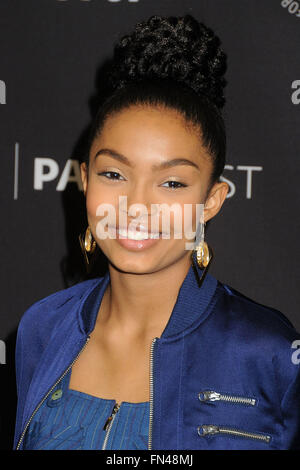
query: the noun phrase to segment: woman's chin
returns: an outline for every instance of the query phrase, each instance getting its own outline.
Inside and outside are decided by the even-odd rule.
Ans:
[[[109,262],[116,270],[123,273],[134,274],[146,274],[157,271],[157,267],[154,262],[150,260],[149,263],[145,263],[131,260],[123,258],[125,259],[110,259]]]
[[[134,252],[126,252],[122,253],[121,250],[114,250],[111,254],[107,252],[106,256],[109,262],[114,268],[120,272],[126,273],[137,274],[149,274],[157,271],[161,269],[162,254],[154,256],[153,254],[140,253]]]

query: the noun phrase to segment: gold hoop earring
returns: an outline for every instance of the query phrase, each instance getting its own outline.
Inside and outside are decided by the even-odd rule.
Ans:
[[[88,226],[85,233],[84,243],[85,249],[89,254],[91,254],[95,251],[96,247],[96,242],[94,239],[89,226]]]
[[[213,252],[206,242],[202,241],[199,244],[196,249],[192,250],[191,258],[192,260],[192,264],[194,272],[199,288],[200,288],[205,278],[209,268],[211,262],[213,258]],[[203,271],[201,277],[199,276],[198,267]],[[194,258],[194,252],[196,255],[196,261]]]
[[[209,248],[207,243],[206,243],[203,239],[195,249],[196,253],[196,257],[198,265],[201,269],[203,269],[207,267],[210,261],[211,257]]]
[[[196,247],[192,251],[191,257],[194,270],[197,281],[200,288],[207,273],[210,264],[213,257],[213,251],[204,240],[204,232],[205,222],[202,228],[203,232],[202,239]],[[199,278],[198,268],[204,271]],[[195,254],[196,262],[193,255]]]
[[[91,269],[92,264],[91,261],[91,256],[94,252],[97,246],[96,242],[93,237],[90,227],[88,226],[84,234],[80,234],[79,237],[79,241],[81,250],[83,254],[86,268],[87,272],[89,273]]]

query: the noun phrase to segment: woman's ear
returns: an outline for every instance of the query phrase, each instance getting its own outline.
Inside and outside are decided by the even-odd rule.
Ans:
[[[80,164],[81,177],[84,194],[85,196],[86,194],[87,187],[88,171],[87,166],[85,162],[84,162]]]
[[[204,206],[204,221],[206,222],[212,218],[218,213],[222,206],[226,198],[229,188],[228,184],[225,182],[216,182],[210,190]]]

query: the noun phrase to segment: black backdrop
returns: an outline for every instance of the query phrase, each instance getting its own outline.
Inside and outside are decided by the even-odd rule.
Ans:
[[[3,449],[10,449],[15,416],[14,353],[16,328],[23,312],[35,301],[80,280],[82,266],[77,237],[86,225],[84,201],[78,178],[78,162],[86,128],[90,121],[92,106],[103,64],[111,55],[114,42],[137,22],[154,14],[173,15],[192,14],[212,28],[220,37],[228,57],[228,63],[225,116],[228,140],[227,165],[224,176],[230,183],[230,193],[221,212],[210,225],[206,235],[215,252],[212,274],[256,301],[281,310],[300,331],[299,256],[299,175],[300,73],[299,52],[300,30],[300,2],[285,0],[189,0],[0,0],[0,145],[1,167],[1,313],[0,317],[1,431],[1,445]]]

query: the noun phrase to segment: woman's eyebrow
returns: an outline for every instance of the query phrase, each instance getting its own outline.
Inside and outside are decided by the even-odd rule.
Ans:
[[[164,161],[158,164],[152,165],[152,170],[155,171],[169,168],[174,166],[183,165],[188,165],[194,167],[200,171],[198,165],[192,161],[185,158],[175,158],[173,159]],[[127,157],[111,149],[104,148],[97,151],[94,158],[96,159],[99,155],[105,154],[125,164],[130,167],[134,167]]]

